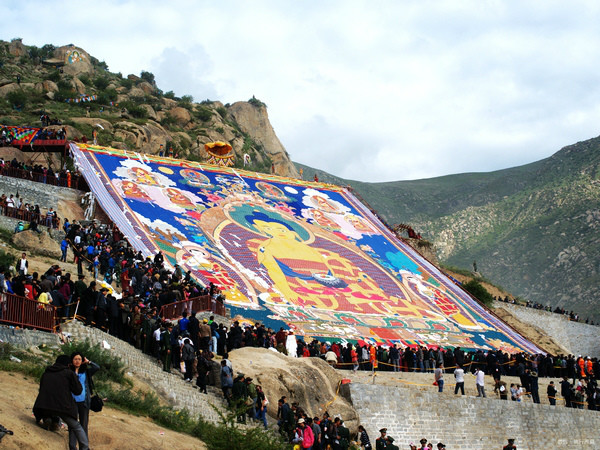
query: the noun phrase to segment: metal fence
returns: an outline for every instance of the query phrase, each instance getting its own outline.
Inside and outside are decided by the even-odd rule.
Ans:
[[[3,292],[0,296],[0,323],[19,326],[26,328],[32,328],[49,331],[54,331],[56,323],[56,309],[53,305],[41,303],[27,298]]]
[[[192,298],[186,301],[181,301],[172,303],[162,306],[160,314],[164,319],[172,320],[181,317],[184,311],[189,314],[193,311],[197,312],[204,311],[210,311],[221,316],[225,316],[226,309],[224,304],[212,298],[208,295],[203,296]]]

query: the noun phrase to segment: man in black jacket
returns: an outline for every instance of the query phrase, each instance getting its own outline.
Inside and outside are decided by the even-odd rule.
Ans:
[[[66,355],[60,355],[52,366],[48,367],[41,378],[39,393],[33,408],[33,412],[37,422],[47,417],[58,416],[67,424],[70,432],[73,431],[77,438],[80,450],[88,450],[88,439],[85,432],[77,419],[77,407],[72,394],[79,395],[83,389],[77,375],[73,371],[68,368],[70,361],[70,357]]]

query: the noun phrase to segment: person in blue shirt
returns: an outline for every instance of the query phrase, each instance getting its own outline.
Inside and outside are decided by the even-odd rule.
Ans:
[[[67,240],[66,237],[62,240],[61,245],[61,247],[62,255],[60,259],[61,262],[66,262],[67,258],[67,253],[69,245]]]
[[[179,329],[181,334],[188,330],[189,320],[188,318],[187,320],[187,313],[185,310],[182,314],[182,318],[178,321]]]
[[[79,352],[74,352],[71,356],[71,367],[78,377],[82,387],[82,392],[78,395],[72,394],[77,406],[78,420],[84,430],[89,442],[88,428],[89,418],[89,413],[91,401],[91,386],[93,386],[92,376],[101,368],[98,365],[90,361]],[[76,448],[77,440],[75,432],[69,431],[69,448]]]

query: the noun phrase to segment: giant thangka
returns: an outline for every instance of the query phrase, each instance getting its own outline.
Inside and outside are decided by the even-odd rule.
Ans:
[[[300,335],[332,340],[361,341],[376,343],[401,343],[405,345],[458,346],[465,348],[501,349],[508,352],[540,352],[536,346],[519,335],[482,307],[423,257],[395,236],[362,204],[347,190],[336,186],[310,182],[83,144],[71,144],[71,150],[76,163],[103,209],[117,225],[134,248],[149,257],[161,250],[170,266],[178,265],[204,285],[212,282],[222,289],[233,314],[274,326],[286,324]]]

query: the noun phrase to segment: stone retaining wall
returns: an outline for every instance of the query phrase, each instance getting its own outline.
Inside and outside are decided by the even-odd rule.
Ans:
[[[7,197],[11,194],[23,196],[24,202],[32,204],[38,204],[44,210],[50,207],[57,209],[59,200],[65,200],[78,201],[81,192],[73,189],[46,184],[36,182],[22,179],[4,176],[0,176],[0,194],[4,193]]]
[[[42,344],[50,346],[59,346],[59,340],[57,334],[42,331],[16,328],[9,326],[0,325],[0,341],[9,343],[19,347],[27,347],[38,346]]]
[[[366,429],[374,446],[380,428],[386,427],[400,449],[408,448],[410,442],[417,442],[424,437],[435,445],[441,441],[451,449],[471,450],[500,449],[507,443],[507,438],[515,438],[517,447],[522,450],[596,448],[600,445],[600,412],[581,410],[556,406],[528,403],[520,403],[492,398],[480,398],[464,396],[455,397],[433,391],[424,391],[412,386],[399,386],[393,387],[352,383],[350,387],[353,404],[360,418],[360,422]]]
[[[596,357],[600,357],[600,327],[578,322],[570,321],[567,316],[550,312],[508,303],[498,302],[494,302],[494,308],[502,308],[508,311],[521,321],[527,324],[537,326],[576,356],[578,355]]]

